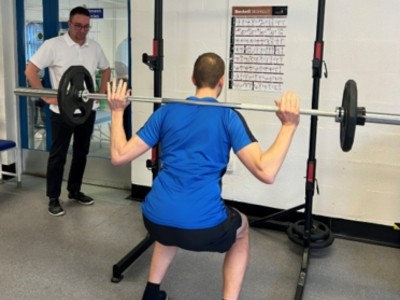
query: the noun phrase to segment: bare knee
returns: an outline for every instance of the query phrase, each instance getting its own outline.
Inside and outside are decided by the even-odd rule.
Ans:
[[[242,222],[241,226],[238,228],[237,233],[237,238],[243,238],[248,237],[249,233],[249,224],[247,216],[242,213],[239,212],[240,216],[241,216]]]

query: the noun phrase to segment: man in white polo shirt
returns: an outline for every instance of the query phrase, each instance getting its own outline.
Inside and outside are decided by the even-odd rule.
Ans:
[[[98,69],[101,74],[99,93],[105,93],[111,73],[109,63],[100,45],[87,37],[90,27],[90,13],[85,7],[76,7],[71,10],[68,23],[69,27],[68,33],[45,41],[35,54],[31,58],[24,72],[31,87],[36,88],[43,88],[39,72],[48,67],[52,88],[58,89],[60,79],[65,71],[72,65],[82,65],[89,71],[95,84],[95,73]],[[49,199],[48,212],[54,216],[60,216],[65,213],[59,201],[66,157],[72,136],[74,136],[72,149],[73,153],[67,186],[68,198],[76,200],[85,205],[90,205],[94,203],[92,198],[81,192],[82,181],[90,145],[90,141],[96,114],[95,110],[99,104],[95,101],[92,113],[83,124],[73,127],[66,123],[60,115],[57,98],[42,98],[46,103],[50,104],[51,113],[52,140],[47,167],[47,187],[46,194]]]

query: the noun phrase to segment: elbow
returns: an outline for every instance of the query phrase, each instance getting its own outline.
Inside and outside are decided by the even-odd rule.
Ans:
[[[28,64],[24,71],[24,74],[28,80],[32,77],[32,75],[36,74],[34,68],[32,64]]]
[[[265,168],[249,168],[249,170],[253,175],[256,178],[260,181],[266,184],[273,184],[275,181],[277,173]]]
[[[30,82],[30,77],[31,77],[29,72],[28,69],[25,69],[24,74],[27,79],[28,83]]]
[[[275,182],[276,176],[269,174],[263,174],[263,175],[258,177],[259,180],[266,184],[273,184]]]
[[[114,166],[118,166],[119,164],[117,159],[113,158],[111,158],[111,164]]]
[[[268,184],[272,184],[270,185],[274,184],[276,178],[274,177],[268,177],[264,182],[264,183]]]
[[[132,158],[126,155],[116,154],[111,154],[111,164],[115,166],[118,166],[126,164],[132,161]]]
[[[114,166],[118,166],[123,164],[124,162],[120,157],[113,155],[111,157],[111,164]]]
[[[275,182],[277,174],[277,172],[275,172],[270,169],[264,169],[260,168],[254,173],[253,173],[257,179],[266,184],[272,184]]]

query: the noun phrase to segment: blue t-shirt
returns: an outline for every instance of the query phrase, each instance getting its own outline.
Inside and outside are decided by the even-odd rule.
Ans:
[[[159,142],[161,167],[149,193],[142,204],[142,212],[146,218],[157,224],[185,229],[199,229],[213,227],[227,219],[225,206],[221,197],[221,180],[226,170],[231,148],[235,153],[256,140],[253,136],[241,114],[234,109],[222,107],[180,104],[181,103],[169,103],[156,110],[137,134],[149,147],[155,147]],[[217,102],[215,98],[203,98],[189,97],[187,101],[194,100],[198,101]]]

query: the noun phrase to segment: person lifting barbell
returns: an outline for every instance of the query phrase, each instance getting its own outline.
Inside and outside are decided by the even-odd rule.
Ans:
[[[276,113],[282,125],[275,140],[267,150],[263,151],[248,127],[244,119],[236,109],[176,103],[162,106],[153,113],[142,128],[131,138],[127,141],[123,126],[123,111],[129,104],[128,98],[130,94],[126,82],[120,81],[118,85],[115,81],[108,85],[108,101],[111,112],[111,160],[114,166],[129,163],[158,144],[161,144],[161,156],[162,166],[153,184],[142,205],[142,212],[145,227],[155,241],[147,283],[142,300],[167,299],[166,292],[159,289],[163,278],[178,248],[194,251],[208,251],[226,253],[224,262],[223,299],[238,299],[248,262],[249,246],[249,224],[246,216],[237,210],[225,204],[221,196],[221,185],[222,177],[226,171],[231,148],[251,173],[262,182],[269,184],[273,183],[285,159],[300,119],[299,97],[294,92],[285,92],[280,100],[276,101],[277,109]],[[187,98],[188,102],[216,103],[224,85],[225,62],[216,53],[206,53],[199,56],[194,65],[192,80],[196,88],[195,96]]]

